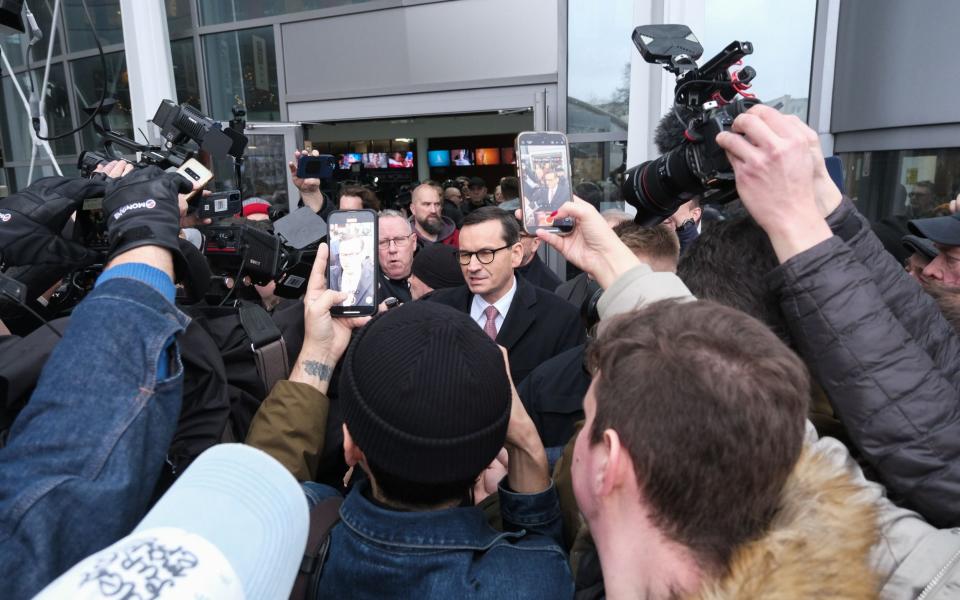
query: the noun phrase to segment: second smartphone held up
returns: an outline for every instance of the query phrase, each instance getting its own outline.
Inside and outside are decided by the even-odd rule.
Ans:
[[[551,214],[571,199],[570,171],[567,142],[565,134],[557,132],[520,132],[516,141],[518,176],[520,180],[521,202],[524,231],[533,236],[538,228],[555,233],[569,233],[574,225],[572,218],[555,218]]]
[[[349,317],[372,315],[377,311],[378,236],[376,212],[370,210],[332,211],[328,218],[328,237],[330,248],[330,254],[327,279],[329,289],[346,293],[347,297],[342,303],[331,308],[332,316]]]

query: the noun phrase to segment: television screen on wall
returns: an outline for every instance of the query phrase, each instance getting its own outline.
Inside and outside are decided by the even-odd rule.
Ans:
[[[451,163],[450,150],[432,150],[428,152],[428,162],[430,167],[445,167],[450,166]]]
[[[501,156],[501,162],[504,164],[516,164],[515,148],[511,147],[500,148]]]
[[[500,152],[498,148],[479,148],[475,150],[475,165],[500,165]]]
[[[452,163],[457,166],[470,166],[474,164],[472,151],[467,149],[454,149],[450,151]]]
[[[367,169],[384,169],[388,168],[388,157],[387,153],[367,153],[363,155],[363,167]]]
[[[363,155],[359,153],[346,153],[341,155],[339,165],[339,169],[350,169],[354,163],[362,163]]]

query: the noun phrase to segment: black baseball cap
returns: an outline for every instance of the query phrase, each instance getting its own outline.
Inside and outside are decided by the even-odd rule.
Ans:
[[[908,235],[901,238],[901,243],[904,248],[910,252],[920,254],[930,260],[939,255],[939,251],[934,245],[932,241],[926,238],[913,235]]]
[[[909,221],[908,226],[910,232],[916,235],[924,237],[935,243],[951,246],[960,246],[960,214],[954,214],[954,215],[921,219],[916,219]]]
[[[473,187],[477,188],[486,187],[486,183],[485,180],[479,177],[471,177],[468,181],[468,187]]]

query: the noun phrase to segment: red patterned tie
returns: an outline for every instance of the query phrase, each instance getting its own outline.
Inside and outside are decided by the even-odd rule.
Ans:
[[[490,304],[484,311],[486,321],[483,329],[490,338],[495,341],[497,337],[496,318],[499,313],[496,307]]]

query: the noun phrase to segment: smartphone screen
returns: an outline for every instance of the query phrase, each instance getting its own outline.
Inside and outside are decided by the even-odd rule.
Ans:
[[[332,211],[328,218],[328,237],[330,249],[330,255],[327,280],[329,289],[344,292],[348,297],[340,304],[332,308],[330,313],[336,316],[351,316],[372,315],[376,310],[377,286],[376,275],[378,266],[377,231],[377,214],[371,210]]]
[[[297,177],[302,178],[308,178],[327,179],[331,178],[336,166],[336,159],[331,155],[321,155],[317,156],[301,156],[298,162],[297,173]]]
[[[550,215],[571,198],[570,170],[566,136],[561,132],[523,132],[518,135],[516,146],[518,170],[521,186],[521,201],[525,231],[532,235],[538,229],[562,233],[569,232],[573,226],[573,220],[569,218],[557,219]]]

